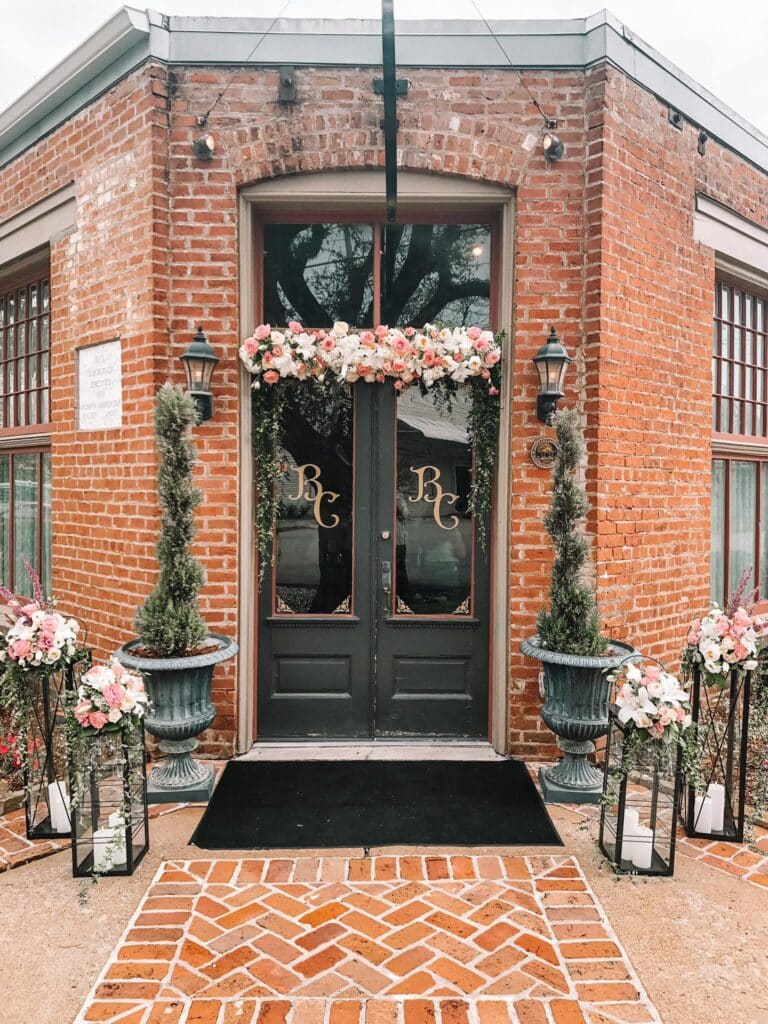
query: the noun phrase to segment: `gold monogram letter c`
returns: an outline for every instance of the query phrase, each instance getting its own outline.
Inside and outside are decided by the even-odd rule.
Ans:
[[[304,500],[313,502],[313,517],[320,527],[327,529],[332,529],[339,525],[340,519],[338,515],[332,513],[330,522],[323,522],[321,505],[324,498],[328,498],[328,504],[332,504],[341,496],[336,492],[325,490],[320,482],[321,470],[316,464],[306,464],[296,467],[297,477],[297,490],[295,495],[289,495],[289,500],[295,501]]]
[[[448,530],[455,529],[459,524],[459,518],[453,513],[449,518],[450,525],[445,525],[442,521],[442,512],[441,507],[443,500],[449,505],[454,506],[458,499],[459,495],[444,491],[440,483],[440,470],[435,466],[427,464],[421,467],[410,467],[411,472],[418,477],[418,491],[415,497],[410,495],[408,501],[416,503],[422,500],[433,504],[433,516],[436,523],[441,529]],[[427,494],[426,489],[430,485],[433,489],[431,496]],[[429,469],[432,474],[428,479],[426,474]]]

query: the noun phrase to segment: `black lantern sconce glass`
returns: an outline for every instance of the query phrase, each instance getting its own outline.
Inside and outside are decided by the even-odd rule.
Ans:
[[[560,341],[553,325],[545,344],[541,347],[533,359],[539,378],[540,393],[537,397],[537,418],[549,426],[553,423],[559,400],[564,397],[563,382],[568,365],[573,361]]]
[[[545,158],[549,161],[553,162],[559,160],[564,155],[564,144],[560,138],[551,132],[546,132],[542,139],[542,146]]]
[[[180,357],[184,365],[187,378],[187,391],[195,401],[198,408],[200,423],[211,419],[213,412],[213,398],[211,390],[211,383],[215,367],[219,360],[200,326],[199,326],[188,348]]]

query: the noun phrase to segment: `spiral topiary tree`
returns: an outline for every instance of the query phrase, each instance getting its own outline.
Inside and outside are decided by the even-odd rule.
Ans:
[[[137,615],[137,630],[142,643],[157,657],[181,656],[196,649],[208,637],[208,629],[199,612],[198,595],[205,581],[203,569],[188,550],[195,535],[194,511],[201,501],[200,491],[193,485],[193,472],[196,461],[196,450],[188,435],[189,427],[197,422],[197,407],[190,396],[167,383],[158,392],[154,416],[156,442],[160,460],[157,480],[159,501],[162,511],[161,529],[157,549],[160,572],[159,580]]]
[[[598,606],[593,588],[584,582],[583,575],[589,555],[589,543],[579,526],[589,508],[587,495],[574,476],[584,453],[584,443],[576,410],[564,410],[557,415],[556,432],[559,449],[554,467],[551,507],[544,520],[544,525],[552,540],[555,552],[550,589],[550,608],[539,613],[537,624],[538,637],[542,647],[565,654],[584,656],[598,656],[604,653],[609,643],[600,633]]]

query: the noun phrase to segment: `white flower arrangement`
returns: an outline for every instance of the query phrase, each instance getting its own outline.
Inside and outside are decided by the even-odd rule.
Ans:
[[[140,723],[149,707],[149,701],[142,676],[125,668],[113,657],[106,665],[94,666],[82,675],[78,691],[78,700],[73,709],[74,717],[83,729],[96,732],[122,729],[127,725],[135,726]]]
[[[620,723],[645,732],[647,740],[657,740],[665,743],[674,741],[692,725],[692,718],[687,690],[683,689],[677,677],[654,664],[639,666],[627,663],[617,675],[612,677],[618,686],[615,702]]]
[[[730,674],[740,674],[757,668],[758,631],[764,624],[760,617],[752,615],[743,607],[737,607],[731,616],[714,604],[706,616],[693,620],[687,635],[687,648],[684,654],[684,665],[689,668],[697,664],[713,683],[726,687]]]
[[[23,605],[19,602],[11,609],[17,617],[4,636],[0,650],[0,662],[13,662],[23,669],[45,668],[50,670],[69,664],[75,657],[80,626],[75,619],[67,618],[35,601]]]
[[[244,341],[239,350],[241,360],[254,377],[253,387],[259,389],[262,383],[273,385],[286,378],[305,379],[314,377],[322,382],[328,372],[345,384],[361,380],[371,383],[393,379],[397,391],[418,381],[428,388],[444,377],[460,384],[472,377],[481,377],[488,381],[488,392],[492,397],[500,393],[493,379],[493,369],[501,360],[501,348],[492,332],[478,327],[442,328],[428,324],[419,330],[413,327],[392,328],[382,325],[372,330],[354,330],[345,322],[336,322],[331,330],[306,330],[299,322],[291,321],[286,329],[274,329],[268,324],[258,325],[252,336]]]

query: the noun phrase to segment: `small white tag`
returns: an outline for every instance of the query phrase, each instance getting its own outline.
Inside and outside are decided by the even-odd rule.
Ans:
[[[538,138],[536,134],[532,132],[528,132],[520,145],[525,150],[529,152],[533,150],[537,144]]]

